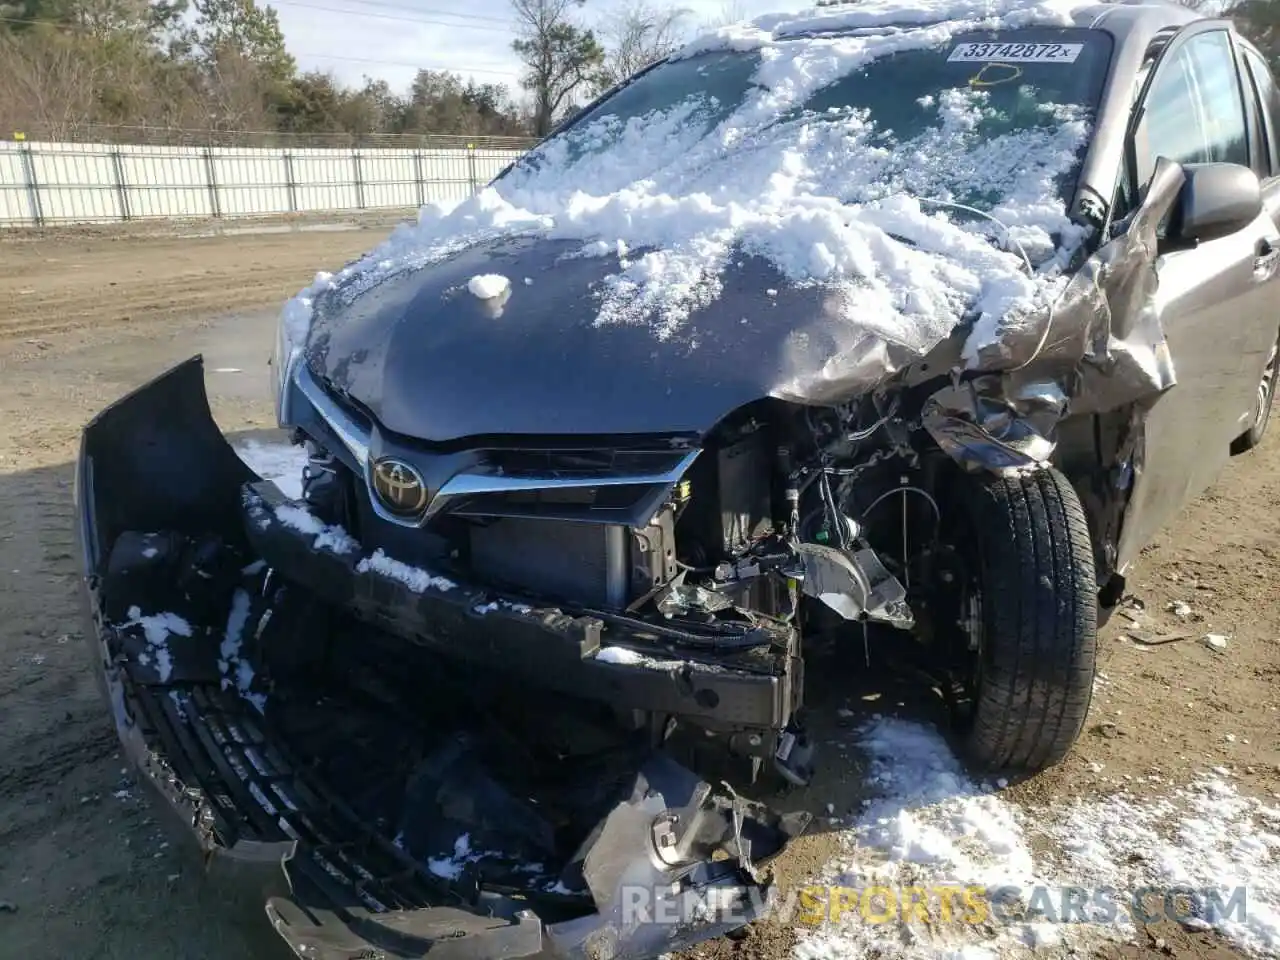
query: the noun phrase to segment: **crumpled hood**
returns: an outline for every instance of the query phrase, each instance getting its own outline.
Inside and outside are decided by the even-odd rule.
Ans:
[[[767,395],[817,404],[852,398],[884,382],[977,317],[960,357],[972,368],[1032,329],[1066,285],[1059,269],[1087,232],[1068,215],[1063,192],[1087,140],[1097,92],[1067,78],[1096,76],[1106,45],[1078,42],[1079,66],[1027,67],[1025,83],[975,86],[975,70],[955,38],[997,24],[973,17],[974,3],[931,0],[918,27],[893,26],[894,4],[878,1],[861,10],[874,30],[828,36],[717,35],[662,64],[554,135],[476,195],[455,204],[432,204],[337,279],[324,275],[285,307],[285,345],[290,349],[307,337],[310,367],[398,433],[438,440],[481,434],[587,434],[703,432],[736,406]],[[1040,4],[1000,0],[1010,25],[1040,23],[1036,37],[1062,42],[1076,0],[1046,0]],[[480,298],[467,290],[469,281],[490,274],[511,282],[506,297]]]
[[[685,329],[660,340],[646,324],[598,324],[601,281],[618,268],[614,258],[572,256],[581,244],[522,236],[489,239],[425,267],[397,272],[371,286],[359,281],[341,283],[318,299],[305,353],[313,372],[367,409],[386,430],[434,442],[481,435],[703,434],[738,406],[771,395],[788,397],[792,387],[807,397],[820,394],[824,363],[839,356],[846,375],[865,357],[878,375],[915,357],[917,351],[892,345],[848,320],[829,288],[789,285],[766,261],[743,255],[725,272],[722,295],[697,311]],[[472,277],[497,274],[510,280],[508,294],[486,301],[467,289]]]

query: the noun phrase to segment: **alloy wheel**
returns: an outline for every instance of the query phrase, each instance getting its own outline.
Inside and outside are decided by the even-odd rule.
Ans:
[[[1280,359],[1280,343],[1272,345],[1263,374],[1257,390],[1257,412],[1255,424],[1261,421],[1266,415],[1271,394],[1275,386],[1278,359]]]

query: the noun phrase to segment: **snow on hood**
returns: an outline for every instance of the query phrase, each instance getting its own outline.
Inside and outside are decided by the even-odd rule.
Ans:
[[[1067,217],[1056,179],[1074,168],[1091,119],[1084,106],[1039,101],[1036,89],[1024,88],[1032,110],[1042,111],[1044,121],[978,136],[978,127],[994,118],[988,89],[952,86],[914,101],[910,136],[887,130],[866,108],[810,107],[814,95],[885,56],[937,48],[940,60],[958,33],[1029,26],[1071,26],[1073,11],[1095,4],[1078,0],[917,0],[903,4],[871,0],[846,9],[768,16],[716,30],[696,40],[652,74],[719,57],[750,66],[734,102],[725,103],[695,81],[685,95],[623,118],[606,108],[550,138],[481,192],[463,202],[430,204],[368,256],[332,277],[324,273],[285,307],[286,336],[295,347],[303,343],[315,297],[336,284],[344,302],[397,273],[422,267],[496,236],[527,234],[583,242],[578,256],[611,258],[617,266],[596,289],[596,324],[646,324],[659,340],[695,333],[696,310],[720,296],[724,272],[744,253],[763,257],[792,283],[826,285],[854,336],[861,330],[924,354],[969,317],[984,331],[1017,328],[1021,316],[1039,316],[1065,283],[1056,270],[1063,249],[1077,244],[1083,233]],[[958,200],[976,194],[986,198],[981,214],[962,210]],[[796,32],[856,31],[795,39]]]

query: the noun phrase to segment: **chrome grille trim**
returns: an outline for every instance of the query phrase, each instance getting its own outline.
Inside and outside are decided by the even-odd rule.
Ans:
[[[454,474],[437,491],[422,515],[413,518],[397,517],[381,507],[371,486],[370,431],[331,398],[311,372],[304,361],[294,366],[294,381],[298,389],[353,457],[368,491],[371,505],[381,519],[399,526],[415,528],[425,526],[431,519],[449,511],[451,505],[462,498],[485,494],[496,495],[554,489],[565,490],[620,486],[649,486],[669,489],[679,482],[702,451],[698,449],[689,450],[667,469],[646,473],[554,475],[512,475],[472,468]]]

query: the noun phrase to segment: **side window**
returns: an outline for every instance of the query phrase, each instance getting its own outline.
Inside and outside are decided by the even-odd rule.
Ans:
[[[1246,116],[1239,77],[1229,35],[1224,31],[1216,31],[1195,37],[1185,47],[1192,60],[1198,95],[1201,102],[1212,162],[1237,162],[1246,166],[1250,164],[1246,128]]]
[[[1146,102],[1146,125],[1148,153],[1152,166],[1160,156],[1182,164],[1201,162],[1208,160],[1208,140],[1201,118],[1192,75],[1190,61],[1185,46],[1164,67],[1151,89]]]
[[[1245,110],[1229,37],[1224,30],[1197,35],[1187,41],[1164,66],[1147,100],[1147,144],[1152,164],[1160,156],[1182,163],[1231,162],[1250,165]]]
[[[1252,78],[1259,105],[1259,111],[1266,143],[1260,145],[1260,155],[1269,160],[1269,176],[1280,176],[1280,143],[1277,139],[1280,134],[1280,91],[1272,74],[1266,63],[1253,50],[1246,50],[1243,55]]]

